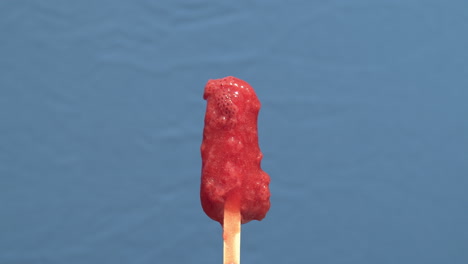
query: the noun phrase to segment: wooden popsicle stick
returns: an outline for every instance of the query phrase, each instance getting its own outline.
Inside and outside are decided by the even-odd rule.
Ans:
[[[240,244],[241,224],[240,201],[240,197],[238,193],[234,193],[227,197],[224,207],[223,232],[224,247],[223,254],[223,264],[240,264]]]

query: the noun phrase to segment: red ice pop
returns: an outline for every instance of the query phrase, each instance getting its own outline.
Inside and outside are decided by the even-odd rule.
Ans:
[[[203,139],[201,147],[202,162],[201,199],[202,206],[206,214],[211,218],[223,224],[224,213],[226,201],[230,201],[228,206],[240,209],[241,220],[243,224],[253,220],[262,220],[265,216],[270,207],[269,176],[260,167],[262,156],[258,143],[257,124],[257,118],[260,107],[260,103],[252,87],[246,82],[234,77],[226,77],[221,79],[209,80],[205,87],[203,98],[207,101]]]

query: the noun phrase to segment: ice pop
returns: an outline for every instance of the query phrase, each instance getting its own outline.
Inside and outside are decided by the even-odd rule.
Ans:
[[[203,97],[207,102],[203,140],[201,147],[202,163],[202,171],[200,196],[203,209],[210,218],[219,222],[223,227],[224,253],[224,264],[240,264],[240,235],[241,223],[246,223],[252,220],[263,220],[270,207],[269,176],[260,167],[262,156],[258,145],[257,118],[260,107],[260,103],[252,87],[245,81],[230,76],[221,79],[211,80],[206,84]]]
[[[223,224],[226,201],[230,200],[229,207],[239,207],[242,224],[254,220],[262,220],[265,216],[270,207],[270,194],[269,189],[270,177],[260,167],[262,156],[258,143],[257,118],[260,107],[260,103],[252,87],[246,81],[230,76],[221,79],[209,80],[205,87],[203,98],[207,101],[203,139],[201,147],[202,162],[201,201],[203,209],[210,218]]]

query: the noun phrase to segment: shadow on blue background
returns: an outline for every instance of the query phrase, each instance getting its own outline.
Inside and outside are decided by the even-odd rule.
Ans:
[[[263,167],[271,176],[272,207],[265,220],[243,225],[241,263],[468,263],[467,195],[468,181],[468,80],[467,3],[462,1],[363,1],[259,1],[223,3],[214,1],[74,1],[0,2],[0,209],[0,263],[222,263],[221,226],[204,215],[199,202],[200,147],[205,107],[202,95],[206,80],[231,75],[247,80],[255,89],[263,105],[259,118],[260,145],[264,154]]]

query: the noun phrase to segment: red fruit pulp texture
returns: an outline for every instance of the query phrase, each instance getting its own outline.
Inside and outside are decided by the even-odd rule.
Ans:
[[[257,118],[260,107],[260,103],[252,87],[246,82],[234,77],[226,77],[221,79],[209,80],[205,87],[203,98],[207,101],[203,139],[201,147],[202,164],[201,190],[200,195],[203,209],[210,218],[223,224],[224,205],[227,197],[240,197],[241,223],[246,223],[252,220],[263,220],[270,207],[270,194],[269,189],[270,177],[260,167],[262,156],[258,143]]]

